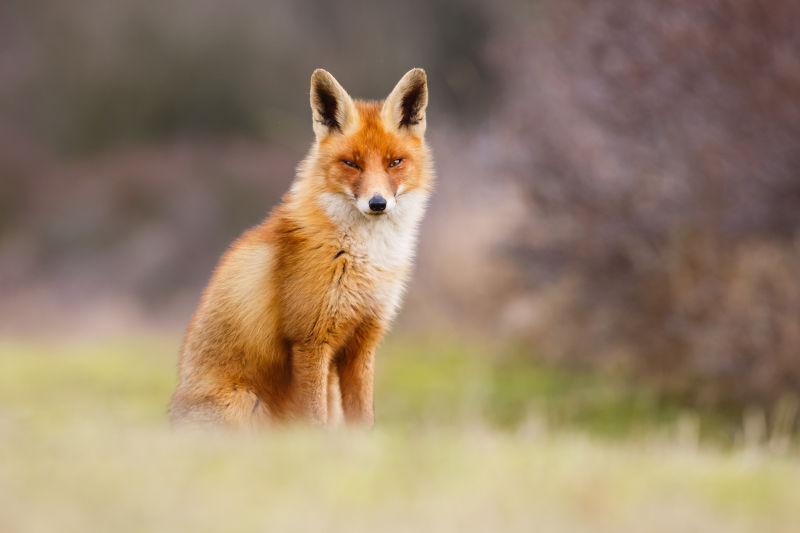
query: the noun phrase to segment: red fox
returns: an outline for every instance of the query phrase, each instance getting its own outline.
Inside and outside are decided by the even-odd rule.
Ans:
[[[299,167],[290,190],[264,222],[240,235],[220,260],[189,325],[179,355],[179,382],[171,400],[170,415],[173,422],[245,427],[299,420],[321,425],[333,424],[342,414],[347,424],[373,425],[373,369],[376,348],[399,308],[415,250],[417,233],[434,180],[432,155],[425,139],[428,88],[426,72],[416,67],[404,75],[384,101],[354,101],[331,74],[319,68],[312,73],[310,95],[315,141]]]

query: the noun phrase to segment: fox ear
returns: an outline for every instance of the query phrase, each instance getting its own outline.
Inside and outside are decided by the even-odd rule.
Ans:
[[[340,133],[346,130],[355,118],[355,106],[350,96],[330,73],[323,69],[316,69],[311,76],[310,99],[313,121],[313,128],[318,140],[333,133]]]
[[[428,101],[427,73],[421,68],[414,68],[405,74],[391,92],[384,102],[381,114],[385,123],[398,130],[410,132],[421,137],[425,134],[426,123],[426,109]]]

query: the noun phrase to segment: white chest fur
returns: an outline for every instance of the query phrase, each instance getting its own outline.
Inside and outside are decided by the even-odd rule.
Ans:
[[[424,213],[428,195],[422,191],[412,191],[399,196],[393,210],[385,215],[371,216],[362,214],[349,198],[338,194],[324,193],[319,200],[326,213],[339,229],[342,249],[349,254],[354,267],[368,279],[376,300],[382,304],[384,320],[392,320],[399,307],[408,273],[415,254],[418,227]]]

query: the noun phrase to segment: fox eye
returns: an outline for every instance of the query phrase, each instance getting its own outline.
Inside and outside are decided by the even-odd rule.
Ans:
[[[391,168],[395,167],[402,163],[403,159],[404,158],[398,158],[391,161],[388,166]]]
[[[360,168],[354,161],[348,160],[342,160],[341,162],[347,166],[356,169],[360,169]]]

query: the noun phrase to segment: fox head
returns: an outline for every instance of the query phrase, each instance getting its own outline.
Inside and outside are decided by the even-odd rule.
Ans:
[[[316,186],[329,198],[333,195],[338,205],[342,202],[365,217],[378,219],[396,210],[403,196],[416,191],[428,191],[432,177],[429,152],[424,139],[428,96],[427,76],[424,70],[415,68],[404,75],[384,101],[369,101],[353,100],[332,75],[323,69],[316,69],[311,76],[310,102],[316,139],[310,155],[305,164],[317,181]]]

